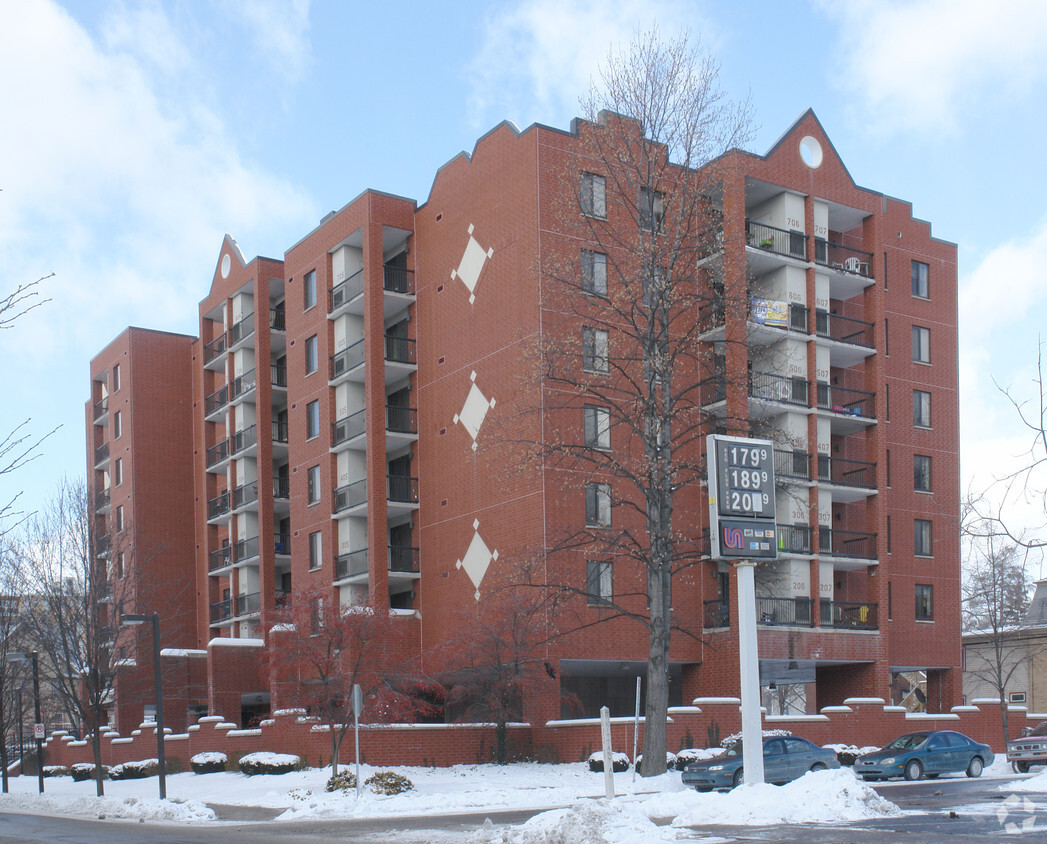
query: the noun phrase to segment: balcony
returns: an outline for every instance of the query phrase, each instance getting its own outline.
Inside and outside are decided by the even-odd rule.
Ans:
[[[335,557],[335,581],[342,580],[368,574],[368,549],[364,548],[344,554]]]
[[[108,418],[108,411],[109,397],[105,396],[99,401],[94,403],[93,410],[93,422],[95,425],[104,426]]]
[[[286,366],[280,364],[272,363],[270,370],[270,382],[273,387],[281,389],[286,389],[287,385],[287,373]]]
[[[95,450],[95,469],[101,469],[109,463],[110,451],[110,447],[108,441],[99,446]]]
[[[751,270],[757,277],[784,265],[797,262],[807,263],[807,237],[804,232],[780,228],[746,219],[746,229],[747,261]]]
[[[254,314],[251,313],[244,316],[229,328],[229,342],[228,347],[230,351],[241,346],[254,334],[255,326]]]
[[[233,616],[233,603],[232,599],[226,599],[221,601],[210,604],[210,624],[215,625],[225,621],[231,620]]]
[[[833,490],[833,502],[846,503],[859,500],[876,491],[876,463],[833,457],[827,454],[818,454],[818,482],[842,488]]]
[[[361,269],[333,287],[329,295],[329,317],[335,317],[343,313],[363,314],[363,295],[365,282],[363,269]],[[384,265],[383,270],[383,284],[384,292],[395,295],[384,297],[384,314],[387,318],[397,312],[404,309],[408,303],[397,298],[401,296],[413,297],[415,293],[414,272],[405,268]]]
[[[408,573],[415,573],[419,571],[419,549],[414,547],[404,546],[395,546],[391,545],[388,547],[389,561],[389,568],[390,572]]]
[[[805,483],[811,481],[811,456],[804,450],[786,450],[774,449],[774,458],[775,480],[780,481]]]
[[[749,398],[755,400],[750,402],[750,416],[754,418],[762,418],[779,414],[785,410],[782,405],[807,409],[809,402],[809,386],[806,379],[752,370],[749,374],[748,392]]]
[[[95,493],[95,508],[96,512],[105,512],[109,510],[110,506],[110,489],[103,489]]]
[[[416,363],[415,346],[415,340],[407,338],[386,335],[385,340],[385,361],[392,363],[397,363],[414,365]]]
[[[97,557],[104,558],[108,557],[112,546],[112,540],[110,534],[104,534],[95,536],[95,553]]]
[[[329,295],[329,316],[335,316],[344,310],[348,312],[347,306],[363,294],[364,279],[363,270],[360,269],[343,281],[333,287]],[[362,302],[359,308],[355,313],[362,313]]]
[[[259,536],[254,536],[237,542],[232,546],[233,550],[232,560],[234,564],[238,564],[250,561],[259,557]]]
[[[836,271],[852,274],[871,279],[873,275],[873,253],[820,238],[815,238],[815,263],[822,266],[828,267]]]
[[[230,506],[233,511],[237,511],[256,503],[258,500],[258,481],[254,481],[235,488],[232,490],[230,498]]]
[[[853,433],[875,423],[875,393],[867,391],[818,382],[817,387],[817,406],[819,411],[831,413],[831,433],[844,435]]]
[[[729,603],[725,600],[716,600],[712,601],[705,601],[703,605],[703,628],[707,629],[726,628],[730,627],[730,610]]]
[[[332,423],[332,451],[340,451],[346,448],[364,449],[366,445],[365,437],[366,427],[365,411],[361,410]]]
[[[758,624],[762,626],[791,626],[814,627],[814,620],[812,610],[813,600],[809,598],[777,598],[756,596],[756,614]]]
[[[361,339],[339,352],[330,357],[330,380],[332,384],[340,382],[348,378],[357,381],[364,381],[363,365],[365,360],[365,352],[364,341]]]
[[[386,410],[386,450],[394,450],[417,440],[417,410],[413,408],[387,405]]]
[[[227,384],[205,398],[205,418],[209,419],[223,410],[228,403],[229,395],[229,388]]]
[[[274,537],[274,553],[279,556],[289,556],[291,552],[290,538],[290,534],[276,534]]]
[[[223,357],[227,350],[226,336],[224,331],[211,341],[205,344],[203,354],[205,368],[210,369],[218,369]]]
[[[333,509],[334,513],[365,507],[367,500],[367,483],[366,478],[335,489],[333,495]]]
[[[821,527],[819,531],[819,553],[822,557],[854,562],[844,565],[836,564],[837,569],[852,570],[863,568],[877,560],[877,535],[873,533],[851,531]]]
[[[257,445],[257,427],[253,425],[240,431],[235,432],[229,439],[228,444],[229,456],[231,457],[246,451]]]
[[[275,501],[289,501],[290,495],[289,480],[284,478],[273,477],[273,496]]]
[[[272,331],[277,331],[281,332],[285,331],[285,309],[283,305],[276,307],[270,308],[269,326]]]
[[[209,573],[213,574],[230,567],[233,561],[232,556],[232,549],[230,545],[225,545],[217,549],[210,551],[208,557],[208,569]]]
[[[813,555],[812,536],[812,531],[809,525],[798,524],[782,524],[778,523],[777,528],[779,553],[783,555]]]
[[[389,292],[407,295],[415,295],[414,278],[414,272],[405,268],[396,267],[385,265],[383,269],[384,271],[384,289]]]
[[[219,468],[229,457],[229,441],[224,439],[214,445],[207,448],[206,453],[206,466],[208,470]]]
[[[285,421],[273,420],[271,424],[272,426],[272,442],[276,445],[281,445],[286,446],[289,441],[288,435],[289,433],[289,424]]]
[[[229,401],[232,403],[242,398],[254,390],[256,386],[255,370],[252,369],[235,378],[229,385]]]
[[[829,347],[831,367],[849,368],[860,363],[874,353],[874,327],[872,322],[819,310],[816,317],[816,331],[819,338],[834,341]]]
[[[874,603],[835,601],[823,599],[820,603],[820,626],[837,629],[878,630],[878,604]]]
[[[229,512],[231,499],[229,491],[224,491],[217,496],[208,500],[208,521],[218,520]]]

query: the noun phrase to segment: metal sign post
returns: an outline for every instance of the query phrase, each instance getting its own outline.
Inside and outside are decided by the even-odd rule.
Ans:
[[[362,687],[358,684],[354,684],[352,691],[352,703],[354,718],[355,750],[355,765],[356,795],[358,801],[361,793],[360,770],[359,718],[362,711],[363,705]]]

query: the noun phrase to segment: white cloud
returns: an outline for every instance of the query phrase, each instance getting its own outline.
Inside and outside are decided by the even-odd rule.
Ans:
[[[286,76],[295,81],[303,75],[310,53],[308,34],[309,22],[310,0],[226,0],[225,6],[228,16],[244,24],[256,43],[259,53],[271,55],[273,65],[282,68]]]
[[[1047,5],[1040,0],[1010,0],[1000,3],[987,3],[982,0],[918,0],[911,2],[864,0],[842,3],[820,0],[821,11],[840,22],[837,52],[840,85],[854,90],[863,99],[855,107],[869,126],[950,131],[976,103],[1023,95],[1047,76]]]
[[[666,35],[684,29],[711,32],[693,6],[672,0],[619,0],[610,3],[599,0],[525,0],[487,15],[481,36],[483,42],[467,69],[472,90],[469,105],[471,123],[484,129],[503,119],[511,119],[523,128],[536,120],[558,126],[577,114],[579,97],[585,94],[610,49],[629,44],[637,28],[646,30],[656,23]]]

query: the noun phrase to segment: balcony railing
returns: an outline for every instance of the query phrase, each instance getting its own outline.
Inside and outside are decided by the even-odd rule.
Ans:
[[[269,326],[271,330],[278,331],[285,331],[285,308],[281,305],[280,307],[270,308]]]
[[[218,357],[226,351],[227,347],[225,333],[223,332],[217,336],[211,341],[204,345],[204,361],[205,365]]]
[[[873,560],[877,559],[877,534],[833,529],[822,527],[819,532],[820,555],[826,556]]]
[[[233,615],[233,601],[231,598],[210,604],[210,624],[216,624],[231,619]]]
[[[337,421],[332,424],[332,444],[335,446],[354,438],[364,433],[366,428],[365,411],[361,410]]]
[[[362,295],[364,282],[363,270],[360,269],[343,281],[333,287],[330,293],[329,313],[333,312],[343,305]]]
[[[108,460],[110,455],[110,447],[108,441],[99,446],[95,450],[95,465],[97,466]]]
[[[270,370],[270,382],[272,386],[286,388],[287,384],[287,375],[286,366],[280,364],[272,363]]]
[[[235,510],[258,501],[258,483],[255,481],[232,489],[231,500],[231,508]]]
[[[337,580],[368,573],[368,549],[364,548],[344,554],[335,557],[335,579]]]
[[[111,549],[112,543],[111,536],[108,534],[102,534],[95,537],[95,552],[97,556],[102,557],[106,556]]]
[[[224,385],[218,390],[209,395],[205,399],[205,416],[209,416],[221,410],[228,402],[229,390],[228,385]]]
[[[99,401],[94,403],[93,410],[94,408],[94,414],[93,418],[95,422],[99,420],[108,412],[108,395]]]
[[[290,534],[276,534],[274,537],[274,550],[276,554],[285,556],[290,555]]]
[[[791,451],[775,449],[774,456],[775,475],[777,479],[784,479],[806,481],[811,480],[811,457],[806,451],[798,450]]]
[[[255,370],[252,369],[233,380],[230,385],[230,391],[229,400],[233,401],[254,389],[256,385]]]
[[[802,260],[806,260],[806,247],[807,239],[804,232],[787,230],[746,219],[746,235],[748,245],[767,250],[778,254],[790,256]]]
[[[103,489],[95,493],[95,510],[106,510],[110,505],[110,489]]]
[[[808,383],[805,378],[785,376],[753,370],[749,374],[749,397],[774,402],[808,407]]]
[[[408,433],[413,434],[417,433],[417,410],[412,408],[387,405],[386,412],[386,424],[387,430],[399,433]]]
[[[385,352],[385,357],[386,361],[411,364],[416,363],[415,348],[415,341],[412,339],[386,335],[385,340],[386,351]]]
[[[389,570],[393,572],[419,572],[419,549],[407,546],[397,546],[391,545],[388,547],[389,563]]]
[[[206,466],[210,468],[229,457],[229,441],[224,439],[212,446],[207,448],[206,453]]]
[[[229,346],[231,347],[239,343],[254,333],[254,313],[246,315],[240,320],[232,325],[229,330]]]
[[[331,380],[336,378],[350,371],[363,364],[365,357],[364,341],[361,339],[343,350],[331,356],[330,361]]]
[[[831,385],[820,382],[817,386],[818,409],[829,410],[839,414],[857,417],[875,418],[875,393],[862,390]]]
[[[208,519],[217,518],[230,511],[230,493],[225,491],[214,498],[208,500]]]
[[[384,287],[386,291],[405,294],[413,295],[415,291],[414,286],[414,272],[405,268],[395,267],[386,265],[384,268]]]
[[[817,315],[817,335],[840,342],[867,348],[874,348],[874,336],[873,323],[867,321],[818,310]]]
[[[274,499],[283,500],[289,500],[290,495],[289,480],[278,477],[273,477],[273,493]]]
[[[762,597],[756,596],[756,611],[758,624],[767,626],[780,625],[814,627],[814,621],[812,610],[813,601],[809,598],[782,598]]]
[[[229,440],[229,451],[230,457],[257,444],[257,427],[253,425],[240,431],[235,432]]]
[[[847,246],[820,238],[815,238],[815,263],[869,278],[873,277],[872,266],[873,253]]]
[[[875,463],[833,457],[825,454],[818,454],[818,477],[819,481],[845,486],[872,489],[876,489]]]
[[[233,560],[232,553],[232,546],[226,545],[209,552],[209,573],[230,566]]]
[[[272,440],[274,443],[287,444],[289,441],[288,437],[289,427],[288,423],[283,421],[272,420]]]
[[[235,603],[235,612],[236,616],[244,616],[260,612],[260,593],[256,592],[248,594],[236,596]]]
[[[338,512],[366,503],[367,499],[367,479],[362,479],[334,490],[333,512]]]
[[[878,630],[878,605],[874,603],[835,601],[823,599],[820,603],[820,626],[848,629],[871,630]]]
[[[233,561],[237,563],[252,559],[259,556],[259,538],[256,536],[239,541],[233,545]]]
[[[388,475],[388,500],[398,502],[417,503],[418,497],[417,478],[395,475]]]
[[[777,524],[778,548],[780,553],[813,554],[812,537],[812,531],[809,525]]]
[[[707,629],[716,628],[725,628],[730,626],[730,610],[728,602],[724,600],[715,600],[713,601],[705,601],[703,605],[703,627]]]

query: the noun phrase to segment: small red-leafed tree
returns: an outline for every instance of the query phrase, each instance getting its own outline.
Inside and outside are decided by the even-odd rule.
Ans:
[[[337,774],[341,743],[353,722],[352,690],[355,684],[360,684],[366,698],[377,689],[380,681],[379,668],[393,660],[387,659],[397,651],[398,639],[397,627],[387,611],[367,605],[346,605],[338,603],[332,589],[312,588],[295,592],[269,632],[268,660],[271,676],[281,686],[294,689],[293,694],[308,713],[321,721],[330,732],[332,776]]]

